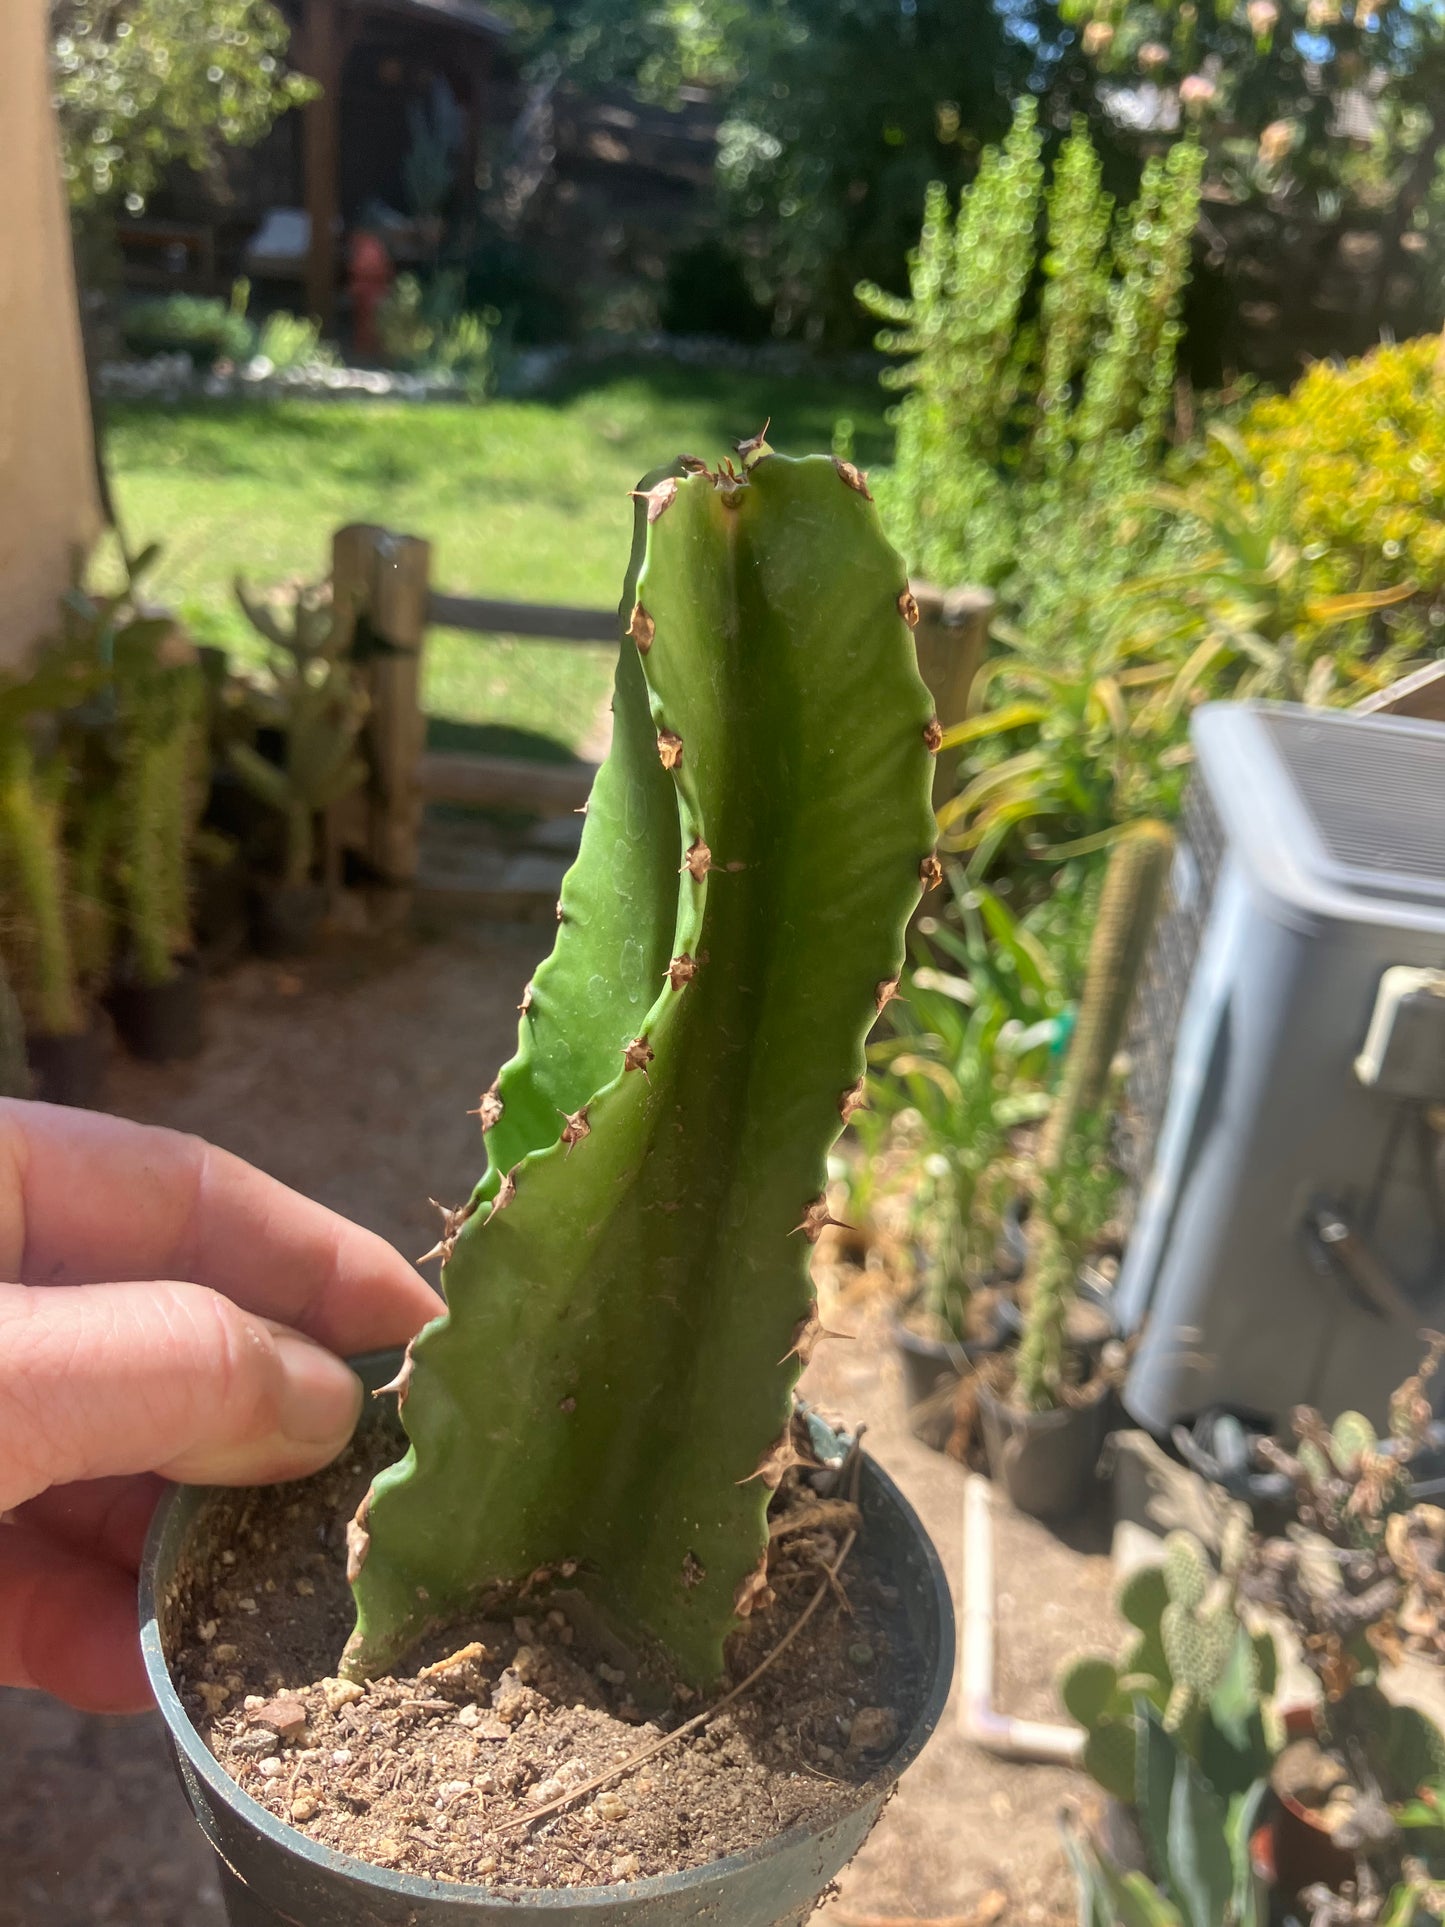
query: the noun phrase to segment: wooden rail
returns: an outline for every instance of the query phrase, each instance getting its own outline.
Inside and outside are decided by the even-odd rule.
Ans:
[[[427,599],[428,625],[479,633],[497,633],[573,643],[617,644],[620,630],[618,611],[527,604],[446,594],[432,590]]]

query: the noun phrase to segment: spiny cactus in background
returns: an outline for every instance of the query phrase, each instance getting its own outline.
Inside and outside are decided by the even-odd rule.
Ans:
[[[1136,1870],[1124,1871],[1067,1822],[1064,1841],[1077,1881],[1080,1927],[1264,1927],[1269,1917],[1267,1894],[1252,1870],[1251,1839],[1269,1787],[1263,1775],[1233,1794],[1223,1793],[1163,1725],[1155,1708],[1147,1704],[1141,1707],[1137,1743],[1127,1799],[1137,1814],[1153,1878]]]
[[[191,949],[189,856],[201,802],[200,764],[204,740],[204,684],[193,646],[174,624],[167,624],[161,637],[123,632],[116,642],[116,696],[119,737],[119,777],[116,796],[119,879],[125,926],[139,979],[156,987],[172,978],[176,959]]]
[[[1122,1041],[1131,1003],[1160,905],[1173,845],[1170,831],[1163,824],[1147,821],[1125,827],[1115,842],[1104,881],[1077,1020],[1057,1094],[1041,1132],[1038,1151],[1024,1332],[1015,1362],[1015,1396],[1024,1410],[1045,1411],[1058,1404],[1065,1385],[1065,1333],[1078,1267],[1085,1255],[1087,1238],[1100,1228],[1082,1223],[1069,1201],[1103,1147],[1090,1141],[1109,1125],[1104,1105],[1110,1069]]]
[[[316,817],[363,782],[367,768],[356,747],[368,708],[368,698],[355,669],[345,654],[345,627],[335,621],[328,589],[303,584],[292,593],[289,627],[239,579],[235,584],[236,597],[250,624],[271,644],[271,687],[257,702],[259,719],[279,727],[285,738],[285,766],[274,764],[249,743],[232,743],[226,752],[233,768],[255,795],[284,818],[286,834],[282,881],[293,888],[309,881],[316,862]]]
[[[1222,1539],[1220,1572],[1215,1571],[1198,1539],[1183,1531],[1168,1535],[1161,1564],[1136,1570],[1120,1589],[1119,1608],[1136,1631],[1116,1660],[1090,1655],[1069,1663],[1060,1677],[1060,1695],[1067,1712],[1087,1730],[1083,1765],[1101,1785],[1121,1799],[1133,1799],[1140,1706],[1147,1704],[1182,1747],[1205,1767],[1210,1783],[1232,1797],[1265,1773],[1284,1736],[1271,1701],[1277,1678],[1277,1656],[1270,1636],[1251,1634],[1240,1618],[1238,1585],[1250,1545],[1247,1516],[1242,1509],[1231,1514]]]
[[[796,1452],[790,1393],[818,1332],[808,1250],[826,1225],[825,1154],[860,1097],[866,1032],[898,987],[905,923],[932,871],[931,744],[938,734],[908,634],[915,606],[858,470],[824,457],[787,460],[757,437],[715,475],[691,457],[643,482],[616,684],[613,749],[594,786],[579,857],[563,887],[557,945],[522,997],[519,1050],[480,1103],[489,1169],[466,1206],[448,1214],[442,1241],[449,1312],[416,1340],[399,1388],[411,1452],[376,1480],[350,1534],[358,1621],[343,1664],[362,1677],[397,1659],[421,1629],[483,1593],[564,1570],[627,1632],[660,1642],[686,1679],[705,1686],[722,1674],[726,1637],[766,1600],[767,1502]]]
[[[1122,829],[1111,851],[1095,922],[1080,1007],[1055,1102],[1041,1134],[1037,1163],[1044,1174],[1057,1167],[1082,1118],[1097,1111],[1106,1094],[1111,1067],[1123,1041],[1129,1012],[1159,910],[1173,852],[1173,835],[1163,823],[1145,820]]]
[[[85,1029],[86,1014],[78,982],[68,911],[68,881],[63,836],[64,766],[56,760],[42,768],[23,728],[0,729],[0,865],[6,902],[7,952],[21,1005],[33,1030],[50,1035],[75,1035]]]

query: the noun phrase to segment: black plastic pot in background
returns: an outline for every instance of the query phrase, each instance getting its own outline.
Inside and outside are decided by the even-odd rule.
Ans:
[[[965,1340],[932,1338],[914,1330],[902,1317],[894,1316],[889,1319],[889,1334],[902,1368],[906,1406],[911,1412],[958,1383],[978,1359],[1002,1350],[1012,1340],[1013,1330],[1003,1323],[996,1311],[993,1330],[982,1336]]]
[[[26,1057],[33,1081],[32,1096],[40,1101],[89,1109],[99,1108],[112,1046],[111,1028],[103,1013],[95,1011],[86,1030],[75,1034],[26,1033]]]
[[[943,1712],[953,1674],[954,1626],[948,1583],[936,1553],[909,1505],[886,1475],[865,1456],[859,1496],[869,1552],[898,1590],[914,1642],[927,1661],[923,1702],[892,1759],[858,1793],[858,1805],[827,1827],[793,1828],[757,1849],[679,1873],[605,1886],[545,1891],[447,1883],[380,1868],[333,1851],[285,1824],[240,1789],[221,1768],[187,1717],[166,1665],[162,1616],[191,1525],[208,1500],[205,1490],[180,1488],[163,1501],[152,1525],[142,1566],[140,1600],[143,1657],[188,1799],[203,1831],[219,1856],[230,1927],[518,1927],[529,1919],[550,1927],[804,1927],[824,1889],[862,1845],[898,1777],[922,1749]],[[400,1355],[389,1353],[356,1362],[364,1382],[373,1389],[393,1375]]]
[[[1108,1426],[1111,1400],[1103,1386],[1088,1401],[1039,1413],[1022,1411],[981,1383],[979,1390],[979,1405],[990,1472],[1017,1510],[1046,1521],[1079,1514],[1088,1503]]]
[[[129,1052],[143,1061],[161,1063],[194,1059],[201,1051],[204,1039],[204,986],[200,966],[194,958],[176,959],[171,977],[159,985],[144,984],[130,971],[118,972],[107,1000],[118,1034]]]
[[[251,942],[256,952],[263,957],[276,960],[300,957],[315,949],[326,906],[325,887],[319,883],[287,884],[267,882],[253,886],[250,901]]]

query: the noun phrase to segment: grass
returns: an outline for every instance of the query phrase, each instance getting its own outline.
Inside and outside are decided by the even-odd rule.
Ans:
[[[164,552],[146,590],[177,609],[199,637],[255,661],[262,650],[233,603],[230,582],[240,572],[256,585],[326,572],[330,534],[348,521],[372,521],[427,537],[433,544],[432,582],[452,592],[597,606],[616,605],[630,540],[629,490],[644,471],[684,450],[715,459],[772,414],[771,440],[788,453],[829,448],[836,417],[853,419],[858,457],[865,465],[887,457],[882,394],[867,384],[620,364],[582,374],[544,398],[471,405],[295,401],[202,404],[181,408],[119,403],[106,410],[107,450],[118,509],[132,546],[159,540]],[[424,702],[436,717],[535,733],[574,748],[586,739],[609,687],[611,650],[434,632],[429,638]]]

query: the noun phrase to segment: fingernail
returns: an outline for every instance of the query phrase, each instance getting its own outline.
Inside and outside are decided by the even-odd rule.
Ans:
[[[308,1446],[343,1443],[350,1436],[359,1418],[363,1397],[361,1381],[339,1357],[293,1330],[273,1327],[274,1342],[282,1367],[283,1376],[278,1415],[281,1432],[294,1444]]]

